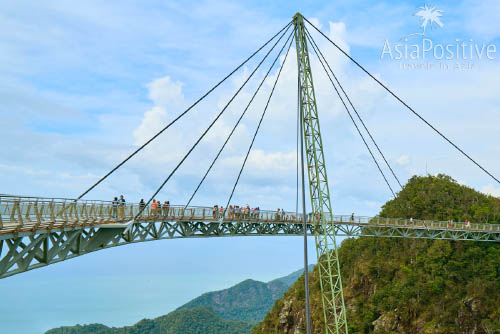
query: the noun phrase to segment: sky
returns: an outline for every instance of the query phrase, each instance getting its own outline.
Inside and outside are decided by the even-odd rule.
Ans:
[[[380,1],[209,1],[187,2],[127,0],[118,2],[4,1],[0,4],[0,134],[2,145],[0,160],[1,194],[75,198],[201,96],[290,21],[295,12],[300,12],[424,117],[498,178],[500,171],[499,94],[500,3],[496,1],[401,1],[396,4]],[[8,302],[0,306],[0,323],[9,333],[36,334],[57,326],[98,322],[114,326],[129,325],[143,318],[163,315],[204,292],[225,288],[247,278],[267,281],[298,269],[302,264],[301,238],[246,238],[162,240],[105,250],[0,281],[0,292]],[[296,188],[296,110],[297,69],[294,43],[286,60],[282,54],[192,204],[208,206],[226,203],[281,64],[284,68],[231,203],[270,209],[295,210]],[[500,185],[474,166],[338,52],[332,45],[310,28],[313,36],[402,183],[414,175],[446,173],[459,182],[494,196],[500,196]],[[310,54],[334,214],[374,215],[392,197],[316,58]],[[243,83],[268,50],[260,53],[144,150],[84,198],[109,200],[123,193],[128,201],[147,200]],[[156,197],[174,204],[185,204],[275,58],[279,49],[274,50],[173,177]],[[421,17],[415,14],[425,5],[440,11],[440,23],[427,24],[424,37]],[[455,48],[462,43],[472,47],[473,59],[465,59]],[[410,47],[408,57],[396,60],[395,44]],[[451,59],[439,59],[439,50],[450,44]],[[308,258],[314,263],[316,255],[311,241]],[[394,190],[400,189],[394,179],[388,178]],[[410,54],[416,44],[421,52]],[[384,53],[388,44],[393,54]]]

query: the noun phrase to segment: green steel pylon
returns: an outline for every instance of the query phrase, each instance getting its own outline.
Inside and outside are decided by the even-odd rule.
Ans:
[[[311,200],[312,218],[315,225],[315,242],[316,246],[325,325],[327,334],[347,334],[348,330],[338,255],[334,226],[327,223],[326,218],[332,216],[332,211],[325,162],[315,95],[306,38],[303,16],[298,12],[294,17],[295,33],[298,66],[299,84],[299,105],[301,112],[303,134],[305,145],[309,182],[309,188]],[[320,234],[320,224],[322,230],[326,233]]]

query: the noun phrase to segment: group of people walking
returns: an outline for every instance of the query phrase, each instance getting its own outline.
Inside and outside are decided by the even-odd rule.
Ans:
[[[222,218],[225,214],[229,219],[237,218],[235,219],[246,218],[251,218],[255,219],[259,218],[260,212],[260,207],[251,208],[248,204],[246,206],[230,205],[226,211],[225,211],[223,206],[214,205],[212,209],[212,215],[214,219]]]
[[[295,216],[288,216],[285,211],[284,209],[280,209],[278,208],[275,215],[275,220],[280,221],[289,220],[287,219],[291,218],[295,219]]]
[[[170,209],[170,205],[169,201],[165,201],[164,200],[163,205],[160,200],[156,201],[158,200],[153,199],[151,203],[151,208],[150,215],[166,217],[169,215]],[[146,204],[142,198],[139,203],[139,209],[141,213],[143,216],[145,212],[147,208],[146,209]]]
[[[461,224],[459,221],[457,226],[457,223],[450,219],[447,222],[447,228],[456,228],[461,226]],[[464,227],[468,229],[469,228],[471,228],[471,224],[469,220],[467,218],[463,224]],[[409,219],[410,223],[412,223],[414,222],[413,217],[409,217],[411,218]]]
[[[170,210],[170,205],[169,201],[164,201],[163,204],[158,200],[153,199],[151,203],[151,209],[149,212],[150,215],[168,217]],[[122,218],[125,216],[125,212],[126,202],[123,195],[118,196],[120,197],[114,197],[112,204],[112,218]],[[145,199],[141,199],[139,203],[139,208],[140,216],[148,215],[146,204],[144,200]]]

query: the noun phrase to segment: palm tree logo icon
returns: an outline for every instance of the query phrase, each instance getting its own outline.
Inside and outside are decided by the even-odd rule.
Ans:
[[[420,7],[418,12],[414,14],[416,15],[414,16],[420,17],[422,31],[423,29],[422,35],[425,35],[425,32],[428,24],[430,23],[430,27],[433,28],[433,24],[437,24],[441,29],[444,25],[441,21],[440,17],[442,16],[443,11],[441,10],[436,9],[436,7],[429,7],[425,4],[424,7]]]
[[[445,26],[444,25],[441,20],[442,14],[443,14],[443,10],[436,9],[435,5],[431,7],[430,6],[424,5],[423,7],[419,7],[417,12],[413,15],[419,17],[420,21],[420,27],[422,30],[422,32],[415,33],[407,35],[406,37],[418,35],[425,36],[426,31],[428,24],[432,30],[435,24],[441,28]]]

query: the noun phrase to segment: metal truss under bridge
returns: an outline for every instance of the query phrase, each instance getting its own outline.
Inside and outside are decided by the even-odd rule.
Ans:
[[[140,210],[139,204],[127,203],[123,206],[113,206],[112,202],[82,200],[0,196],[0,279],[99,250],[132,243],[165,239],[243,236],[303,236],[302,216],[292,212],[282,214],[272,211],[252,211],[226,212],[224,218],[210,207],[194,207],[172,206],[153,211],[150,207],[145,208],[143,215],[134,222],[133,218]],[[426,221],[413,219],[393,219],[389,218],[334,215],[326,218],[328,224],[335,229],[336,235],[350,237],[393,237],[500,242],[500,224],[467,224],[460,222]],[[308,215],[307,233],[312,236],[317,228],[317,233],[322,234],[322,225],[312,225],[312,217]]]

